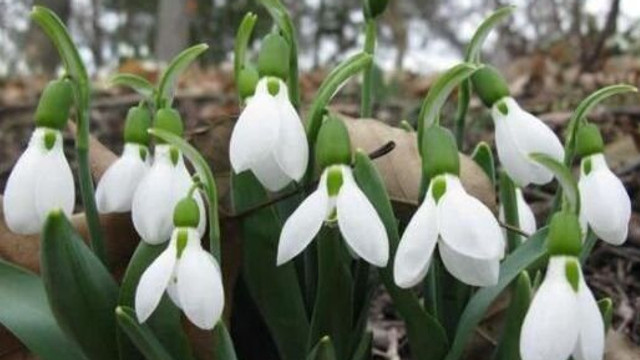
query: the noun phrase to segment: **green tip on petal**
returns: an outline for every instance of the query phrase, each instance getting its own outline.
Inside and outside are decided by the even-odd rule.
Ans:
[[[604,144],[599,128],[594,124],[587,124],[580,127],[577,133],[576,140],[576,154],[583,157],[591,155],[598,153],[602,153],[604,149]]]
[[[579,289],[580,279],[581,273],[579,264],[577,258],[571,258],[566,261],[565,266],[565,275],[569,283],[575,292],[577,293]]]
[[[43,91],[38,104],[35,114],[35,122],[37,127],[46,127],[61,130],[65,128],[68,119],[71,106],[73,102],[73,91],[70,80],[66,79],[58,79],[50,82]]]
[[[50,150],[54,147],[57,137],[57,135],[55,131],[51,130],[46,130],[43,138],[44,144],[46,150]]]
[[[276,78],[269,78],[267,82],[267,89],[270,95],[275,96],[279,93],[280,89],[280,81]]]
[[[552,219],[550,224],[547,242],[548,253],[553,256],[555,255],[578,256],[580,253],[582,245],[582,232],[577,215],[568,211],[562,211],[555,214]]]
[[[289,61],[290,47],[286,40],[279,33],[270,33],[264,38],[258,58],[258,70],[260,77],[271,76],[277,77],[283,80],[286,80],[289,72]]]
[[[339,167],[329,167],[327,175],[327,181],[326,185],[329,196],[336,196],[338,193],[342,185],[344,180],[343,181],[342,171]]]
[[[177,258],[180,258],[188,242],[188,231],[185,229],[179,229],[178,231],[176,244],[177,250]]]
[[[493,67],[486,65],[475,72],[471,77],[473,88],[485,105],[490,108],[499,100],[505,97],[509,96],[509,89],[504,79],[497,70]]]
[[[158,110],[156,114],[155,125],[156,128],[164,130],[181,137],[184,131],[183,123],[180,115],[178,111],[174,109],[170,108],[164,108],[159,110]],[[162,142],[159,138],[157,142]]]
[[[237,85],[240,96],[244,99],[254,95],[257,84],[259,80],[259,75],[257,69],[251,65],[247,65],[242,68],[239,73],[238,77],[238,81]]]
[[[421,154],[424,174],[429,179],[442,174],[452,174],[458,176],[460,171],[459,156],[455,139],[452,133],[447,128],[435,125],[428,128],[425,132],[421,140]]]
[[[146,106],[137,106],[129,109],[125,122],[124,137],[125,142],[138,144],[148,146],[150,141],[150,136],[148,132],[152,122],[151,113]]]
[[[582,168],[583,172],[585,175],[589,175],[592,169],[592,159],[590,158],[585,158],[582,163]]]
[[[432,195],[436,203],[438,203],[438,202],[442,196],[446,193],[447,186],[446,179],[443,177],[438,177],[433,180],[432,189]]]
[[[326,117],[319,131],[316,144],[316,160],[321,169],[327,168],[332,165],[341,164],[351,164],[352,154],[350,138],[346,127],[342,120],[332,114]]]
[[[174,166],[177,165],[178,162],[180,157],[180,153],[179,149],[173,146],[171,146],[170,151],[170,159],[172,163]]]
[[[198,226],[200,219],[200,211],[197,203],[194,198],[188,197],[179,201],[176,206],[174,210],[173,217],[173,222],[175,227],[189,227],[194,228]]]

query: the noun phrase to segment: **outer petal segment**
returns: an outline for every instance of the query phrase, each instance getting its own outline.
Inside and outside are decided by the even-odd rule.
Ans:
[[[174,239],[169,245],[166,250],[159,255],[143,274],[138,284],[135,297],[135,309],[139,321],[144,322],[151,315],[158,305],[173,275],[176,262],[177,253]]]

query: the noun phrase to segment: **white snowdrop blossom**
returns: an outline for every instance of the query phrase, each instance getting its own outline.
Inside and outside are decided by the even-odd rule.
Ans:
[[[139,184],[144,177],[150,166],[150,160],[149,151],[146,146],[134,143],[125,143],[123,153],[107,170],[101,178],[97,186],[96,193],[96,200],[97,208],[100,213],[127,212],[131,210],[134,194]]]
[[[366,196],[358,186],[353,177],[351,168],[346,165],[332,165],[323,171],[317,190],[307,197],[287,220],[283,226],[279,241],[277,257],[277,264],[280,265],[290,260],[303,251],[317,234],[325,222],[337,220],[338,227],[351,252],[377,267],[383,267],[387,265],[389,254],[389,246],[386,230],[375,209]]]
[[[631,215],[631,204],[629,196],[623,184],[617,176],[610,170],[602,153],[597,153],[583,158],[581,165],[580,179],[578,183],[581,201],[581,217],[584,233],[586,233],[585,223],[589,225],[597,236],[603,240],[614,245],[621,245],[627,239],[628,227]]]
[[[553,174],[547,169],[530,158],[529,154],[538,153],[545,154],[559,161],[563,161],[564,150],[558,138],[550,128],[544,124],[541,120],[520,108],[516,101],[510,97],[504,97],[493,105],[491,111],[495,126],[495,141],[499,159],[508,174],[518,186],[523,187],[531,183],[541,185],[550,182],[553,178]]]
[[[183,156],[177,148],[166,144],[160,144],[155,147],[155,155],[152,166],[140,182],[134,194],[132,205],[132,215],[134,227],[144,241],[151,244],[159,244],[170,239],[174,227],[172,219],[173,215],[173,210],[176,205],[193,185],[193,180],[184,163]],[[193,194],[202,214],[204,212],[203,200],[200,193]],[[205,217],[201,217],[197,229],[200,234],[204,233],[206,222]]]
[[[423,279],[427,272],[437,243],[440,256],[445,266],[450,273],[464,283],[476,286],[490,286],[498,283],[499,263],[504,254],[504,240],[498,223],[491,211],[477,199],[468,194],[464,189],[458,177],[450,174],[436,176],[431,182],[426,197],[410,221],[401,239],[394,262],[394,278],[397,285],[406,289],[415,285]]]
[[[145,322],[157,307],[166,290],[172,300],[185,314],[190,321],[201,329],[212,329],[221,317],[224,306],[224,292],[220,268],[213,256],[202,248],[200,241],[201,233],[194,228],[179,227],[175,229],[167,248],[163,251],[145,271],[141,277],[136,290],[135,299],[135,309],[139,322]]]
[[[277,191],[282,189],[292,181],[300,181],[306,170],[309,153],[305,130],[300,118],[289,100],[286,84],[281,80],[274,78],[263,78],[258,82],[255,93],[251,98],[247,100],[247,105],[240,116],[230,139],[230,161],[234,171],[239,173],[250,169],[264,187],[271,191]],[[269,82],[277,82],[278,92],[273,96],[269,90]]]
[[[535,217],[533,211],[527,203],[523,196],[522,189],[516,188],[515,195],[516,193],[516,199],[518,214],[518,220],[519,228],[523,231],[528,234],[534,234],[537,229],[537,225]],[[504,208],[502,204],[500,204],[499,213],[499,217],[500,221],[505,222],[505,217]],[[525,236],[520,236],[521,242],[526,240]],[[503,234],[506,239],[506,232],[503,228]]]
[[[11,231],[18,234],[35,234],[39,233],[49,212],[56,208],[61,209],[67,217],[71,215],[75,204],[75,190],[73,176],[71,170],[63,152],[63,143],[61,131],[49,128],[39,127],[34,131],[27,148],[18,160],[9,177],[4,193],[3,203],[5,222]]]
[[[578,259],[572,256],[551,256],[545,278],[533,299],[522,325],[520,340],[520,351],[522,360],[565,360],[572,356],[577,360],[602,360],[604,351],[605,337],[604,323],[595,298],[585,282]]]

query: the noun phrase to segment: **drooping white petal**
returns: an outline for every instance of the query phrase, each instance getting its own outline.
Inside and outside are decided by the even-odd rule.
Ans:
[[[300,117],[291,103],[288,96],[286,83],[281,82],[279,92],[276,98],[278,103],[280,117],[280,121],[278,135],[278,140],[275,147],[276,159],[282,170],[286,173],[289,178],[299,181],[305,173],[307,166],[309,153],[306,133]]]
[[[35,234],[39,232],[42,225],[35,209],[35,204],[34,191],[36,179],[38,178],[38,168],[44,155],[44,146],[40,145],[42,142],[42,136],[37,136],[39,129],[36,129],[29,143],[29,145],[20,157],[12,170],[7,182],[4,193],[3,202],[3,209],[5,221],[9,229],[13,232],[19,234]]]
[[[177,280],[175,274],[175,270],[173,275],[167,286],[166,292],[171,300],[177,308],[182,309],[182,305],[181,305],[178,293],[177,286]]]
[[[326,179],[327,175],[325,170],[318,185],[318,189],[308,196],[285,222],[281,232],[278,246],[277,261],[277,266],[285,263],[302,252],[318,233],[332,208],[330,203],[326,185]]]
[[[579,328],[578,296],[567,280],[565,273],[566,263],[566,258],[557,256],[550,259],[545,278],[534,297],[523,322],[520,339],[520,351],[522,360],[567,360],[572,353],[578,338]]]
[[[550,171],[530,159],[529,155],[533,153],[544,153],[559,161],[564,157],[564,150],[559,140],[552,130],[539,119],[520,108],[514,98],[506,97],[492,107],[492,115],[495,125],[495,138],[499,159],[509,175],[519,186],[524,187],[530,183],[543,184],[550,182],[554,176]],[[505,104],[508,111],[505,116],[499,109],[499,104]]]
[[[624,243],[627,238],[628,229],[631,213],[631,205],[629,196],[623,184],[608,167],[602,154],[591,155],[582,161],[591,161],[591,171],[586,175],[582,168],[579,184],[581,199],[581,212],[596,235],[605,241],[617,245]]]
[[[250,169],[263,186],[272,192],[278,191],[282,189],[293,180],[288,176],[280,166],[276,158],[276,154],[271,152],[260,155],[260,157],[255,159],[252,163]]]
[[[500,257],[489,258],[473,257],[456,251],[445,242],[440,240],[439,245],[439,252],[443,263],[447,270],[455,277],[466,284],[480,287],[497,285],[499,279]]]
[[[151,315],[158,305],[168,285],[172,278],[175,268],[177,251],[175,237],[169,244],[166,250],[163,251],[145,271],[141,277],[136,290],[135,299],[135,308],[138,319],[138,321],[143,322]]]
[[[109,167],[100,180],[96,189],[96,204],[99,212],[103,213],[120,212],[127,212],[131,210],[134,193],[141,180],[149,169],[149,156],[145,155],[144,160],[141,154],[147,154],[149,150],[144,146],[131,143],[126,143],[121,157]]]
[[[584,276],[581,276],[578,295],[578,310],[579,334],[577,343],[573,353],[574,360],[602,360],[605,346],[605,330],[602,316],[596,301],[591,291],[584,280]]]
[[[427,273],[436,244],[438,237],[437,212],[435,202],[429,192],[424,201],[416,211],[406,228],[399,243],[394,262],[394,279],[396,284],[401,287],[406,288],[412,287],[421,281]]]
[[[365,195],[359,188],[353,177],[351,170],[348,166],[342,166],[343,182],[337,197],[337,215],[340,231],[346,241],[356,254],[368,262],[378,267],[382,267],[386,266],[389,256],[389,243],[385,227],[376,210]]]
[[[177,276],[177,287],[179,300],[183,311],[192,323],[202,329],[213,329],[220,318],[224,307],[224,292],[222,284],[222,277],[218,266],[212,256],[200,247],[200,240],[196,231],[190,229],[188,243],[178,263]]]
[[[265,156],[265,154],[270,154],[274,148],[277,139],[280,117],[278,104],[274,96],[269,93],[267,87],[268,78],[263,78],[258,82],[254,96],[248,101],[247,105],[241,114],[233,130],[230,141],[230,161],[235,173],[239,173],[249,169],[253,165],[256,160]]]

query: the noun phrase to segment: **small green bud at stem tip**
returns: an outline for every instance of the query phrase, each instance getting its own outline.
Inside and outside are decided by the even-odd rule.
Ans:
[[[567,211],[562,211],[555,214],[552,219],[549,228],[547,243],[547,248],[550,255],[555,255],[578,256],[580,253],[582,245],[582,232],[577,215]]]
[[[197,227],[200,219],[200,211],[197,203],[194,198],[190,197],[186,197],[178,202],[174,210],[173,218],[174,226],[177,227],[190,227],[194,228]]]
[[[145,106],[138,106],[130,108],[127,114],[124,131],[124,141],[130,143],[136,143],[141,145],[148,146],[150,141],[150,137],[147,130],[151,127],[152,120],[150,110]]]
[[[438,125],[427,128],[421,140],[421,151],[423,170],[427,180],[439,175],[444,174],[452,174],[458,176],[460,171],[459,156],[455,139],[453,135],[449,130]]]
[[[509,89],[504,79],[497,70],[493,67],[485,65],[485,66],[475,72],[471,77],[473,88],[485,105],[490,108],[499,100],[509,95]]]
[[[576,139],[576,155],[583,157],[591,155],[598,153],[602,153],[604,149],[604,143],[600,132],[598,127],[594,124],[587,124],[580,127],[577,134]]]
[[[182,120],[180,115],[178,111],[174,109],[168,108],[164,108],[157,111],[156,116],[155,123],[155,127],[172,133],[178,136],[183,136],[184,129]],[[162,142],[162,141],[158,139],[158,142]]]
[[[264,38],[258,58],[258,70],[260,77],[269,76],[274,76],[286,81],[289,71],[289,61],[290,47],[286,40],[278,33],[271,33]]]
[[[337,117],[333,115],[328,115],[319,130],[316,145],[316,160],[321,170],[332,165],[343,164],[347,165],[351,163],[352,155],[350,138],[346,127],[342,121]]]
[[[35,114],[35,122],[37,127],[46,127],[61,130],[65,127],[69,116],[70,108],[73,102],[73,91],[70,80],[65,79],[51,81],[44,89],[39,101]]]

